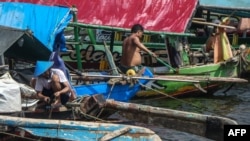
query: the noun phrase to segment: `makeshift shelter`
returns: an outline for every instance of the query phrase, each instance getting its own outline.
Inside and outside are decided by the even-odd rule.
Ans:
[[[58,5],[70,7],[75,6],[77,9],[77,14],[78,22],[92,26],[106,26],[114,28],[121,28],[130,29],[133,24],[138,23],[142,24],[146,30],[151,31],[175,33],[184,33],[195,10],[199,0],[185,0],[187,1],[179,0],[145,0],[141,1],[131,0],[93,0],[89,1],[69,0],[65,1],[57,0],[5,0],[7,2],[16,1],[23,2],[27,2],[36,4],[53,5]]]
[[[0,19],[0,33],[1,37],[0,42],[0,46],[1,64],[4,64],[4,59],[3,55],[8,57],[12,57],[21,59],[25,59],[33,61],[38,60],[48,60],[50,53],[59,47],[63,50],[66,50],[65,46],[63,45],[64,41],[63,31],[72,18],[72,15],[69,8],[65,7],[53,6],[48,6],[28,3],[10,2],[0,2],[0,12],[1,10]]]

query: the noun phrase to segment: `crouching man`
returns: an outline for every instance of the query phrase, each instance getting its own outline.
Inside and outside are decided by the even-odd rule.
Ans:
[[[37,93],[38,98],[43,101],[47,103],[47,104],[51,104],[52,107],[58,107],[62,105],[66,104],[69,99],[70,95],[71,88],[69,83],[64,73],[59,69],[51,68],[54,62],[50,61],[37,61],[35,70],[34,75],[37,78],[33,79],[35,80],[35,84],[34,87]]]

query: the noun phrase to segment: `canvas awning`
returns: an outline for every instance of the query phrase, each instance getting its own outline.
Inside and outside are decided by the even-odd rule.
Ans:
[[[250,17],[250,1],[248,0],[199,0],[199,7],[200,7],[204,9],[209,10],[213,12],[221,13],[235,16],[246,17]]]
[[[36,59],[47,60],[48,60],[50,54],[51,54],[50,50],[43,45],[34,35],[27,30],[24,30],[18,29],[2,26],[0,26],[0,55],[13,58],[26,59],[35,61]]]
[[[119,28],[130,29],[134,23],[138,23],[142,24],[148,31],[160,32],[181,33],[185,32],[196,8],[198,0],[139,0],[93,0],[89,1],[71,0],[64,1],[58,0],[5,0],[8,1],[16,1],[29,2],[38,4],[55,5],[61,5],[70,7],[75,5],[78,10],[77,16],[78,22],[89,25],[107,26],[115,28]]]
[[[63,46],[64,40],[63,31],[68,24],[72,18],[71,9],[66,7],[52,6],[48,6],[28,3],[10,2],[0,2],[0,9],[1,13],[0,15],[0,19],[1,33],[1,56],[2,52],[7,50],[6,55],[16,57],[28,59],[33,60],[44,60],[45,58],[49,58],[50,53],[59,47],[62,50],[67,47]],[[21,47],[17,45],[18,38],[19,39],[23,40],[24,44]],[[4,29],[1,27],[7,27]]]

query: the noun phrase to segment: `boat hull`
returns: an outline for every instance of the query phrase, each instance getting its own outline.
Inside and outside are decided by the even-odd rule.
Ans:
[[[136,94],[137,92],[141,90],[141,84],[145,84],[150,81],[148,80],[144,80],[142,79],[137,81],[139,81],[139,83],[129,83],[123,84],[119,82],[111,84],[107,83],[108,82],[103,82],[95,84],[88,84],[73,86],[76,92],[77,96],[91,96],[97,94],[104,94],[102,95],[106,98],[104,99],[114,99],[114,100],[126,102],[133,98]],[[153,77],[153,75],[149,69],[147,68],[146,68],[142,76],[147,77]]]
[[[122,140],[131,140],[129,141],[138,140],[155,140],[159,141],[161,140],[159,136],[149,129],[141,127],[131,125],[119,124],[106,123],[94,122],[89,122],[62,120],[51,120],[41,119],[25,118],[6,116],[0,115],[0,124],[6,126],[16,128],[23,130],[36,137],[49,138],[55,139],[74,140],[86,140],[90,141],[103,140],[109,140],[111,139],[115,141]]]
[[[238,78],[240,73],[240,66],[238,66],[238,62],[226,62],[228,63],[209,64],[205,65],[197,66],[184,67],[179,69],[178,73],[172,73],[165,75],[165,76],[169,76],[174,75],[177,77],[181,78],[183,76],[204,76],[204,78],[208,80],[208,81],[200,82],[198,86],[193,84],[198,84],[196,83],[189,82],[167,81],[157,81],[159,80],[151,81],[149,82],[145,85],[146,89],[142,91],[139,91],[136,95],[137,97],[141,97],[160,96],[158,95],[165,96],[163,95],[168,96],[168,95],[175,96],[187,96],[201,94],[211,94],[213,93],[220,88],[224,86],[229,86],[233,84],[233,80],[231,83],[227,81],[223,82],[224,81],[209,81],[209,76],[210,77],[219,77],[217,78],[223,77]],[[160,75],[159,76],[159,77],[164,76],[164,74]],[[158,92],[160,91],[161,93]]]

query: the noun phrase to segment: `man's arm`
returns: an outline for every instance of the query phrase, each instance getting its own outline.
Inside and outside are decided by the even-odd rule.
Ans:
[[[157,55],[149,50],[149,49],[140,42],[139,38],[134,38],[133,40],[137,47],[138,47],[142,50],[153,56],[153,57],[157,57]]]
[[[39,99],[49,103],[50,102],[50,98],[46,96],[43,95],[41,91],[37,91],[37,95]]]
[[[69,83],[68,80],[63,72],[64,71],[62,71],[58,69],[57,69],[56,73],[58,76],[61,84],[62,83],[64,87],[64,88],[59,91],[55,92],[54,94],[55,96],[59,96],[61,94],[65,94],[70,92],[71,88]]]
[[[66,94],[70,92],[70,87],[68,82],[67,81],[62,83],[64,87],[63,89],[54,93],[54,94],[56,97],[62,94]]]

